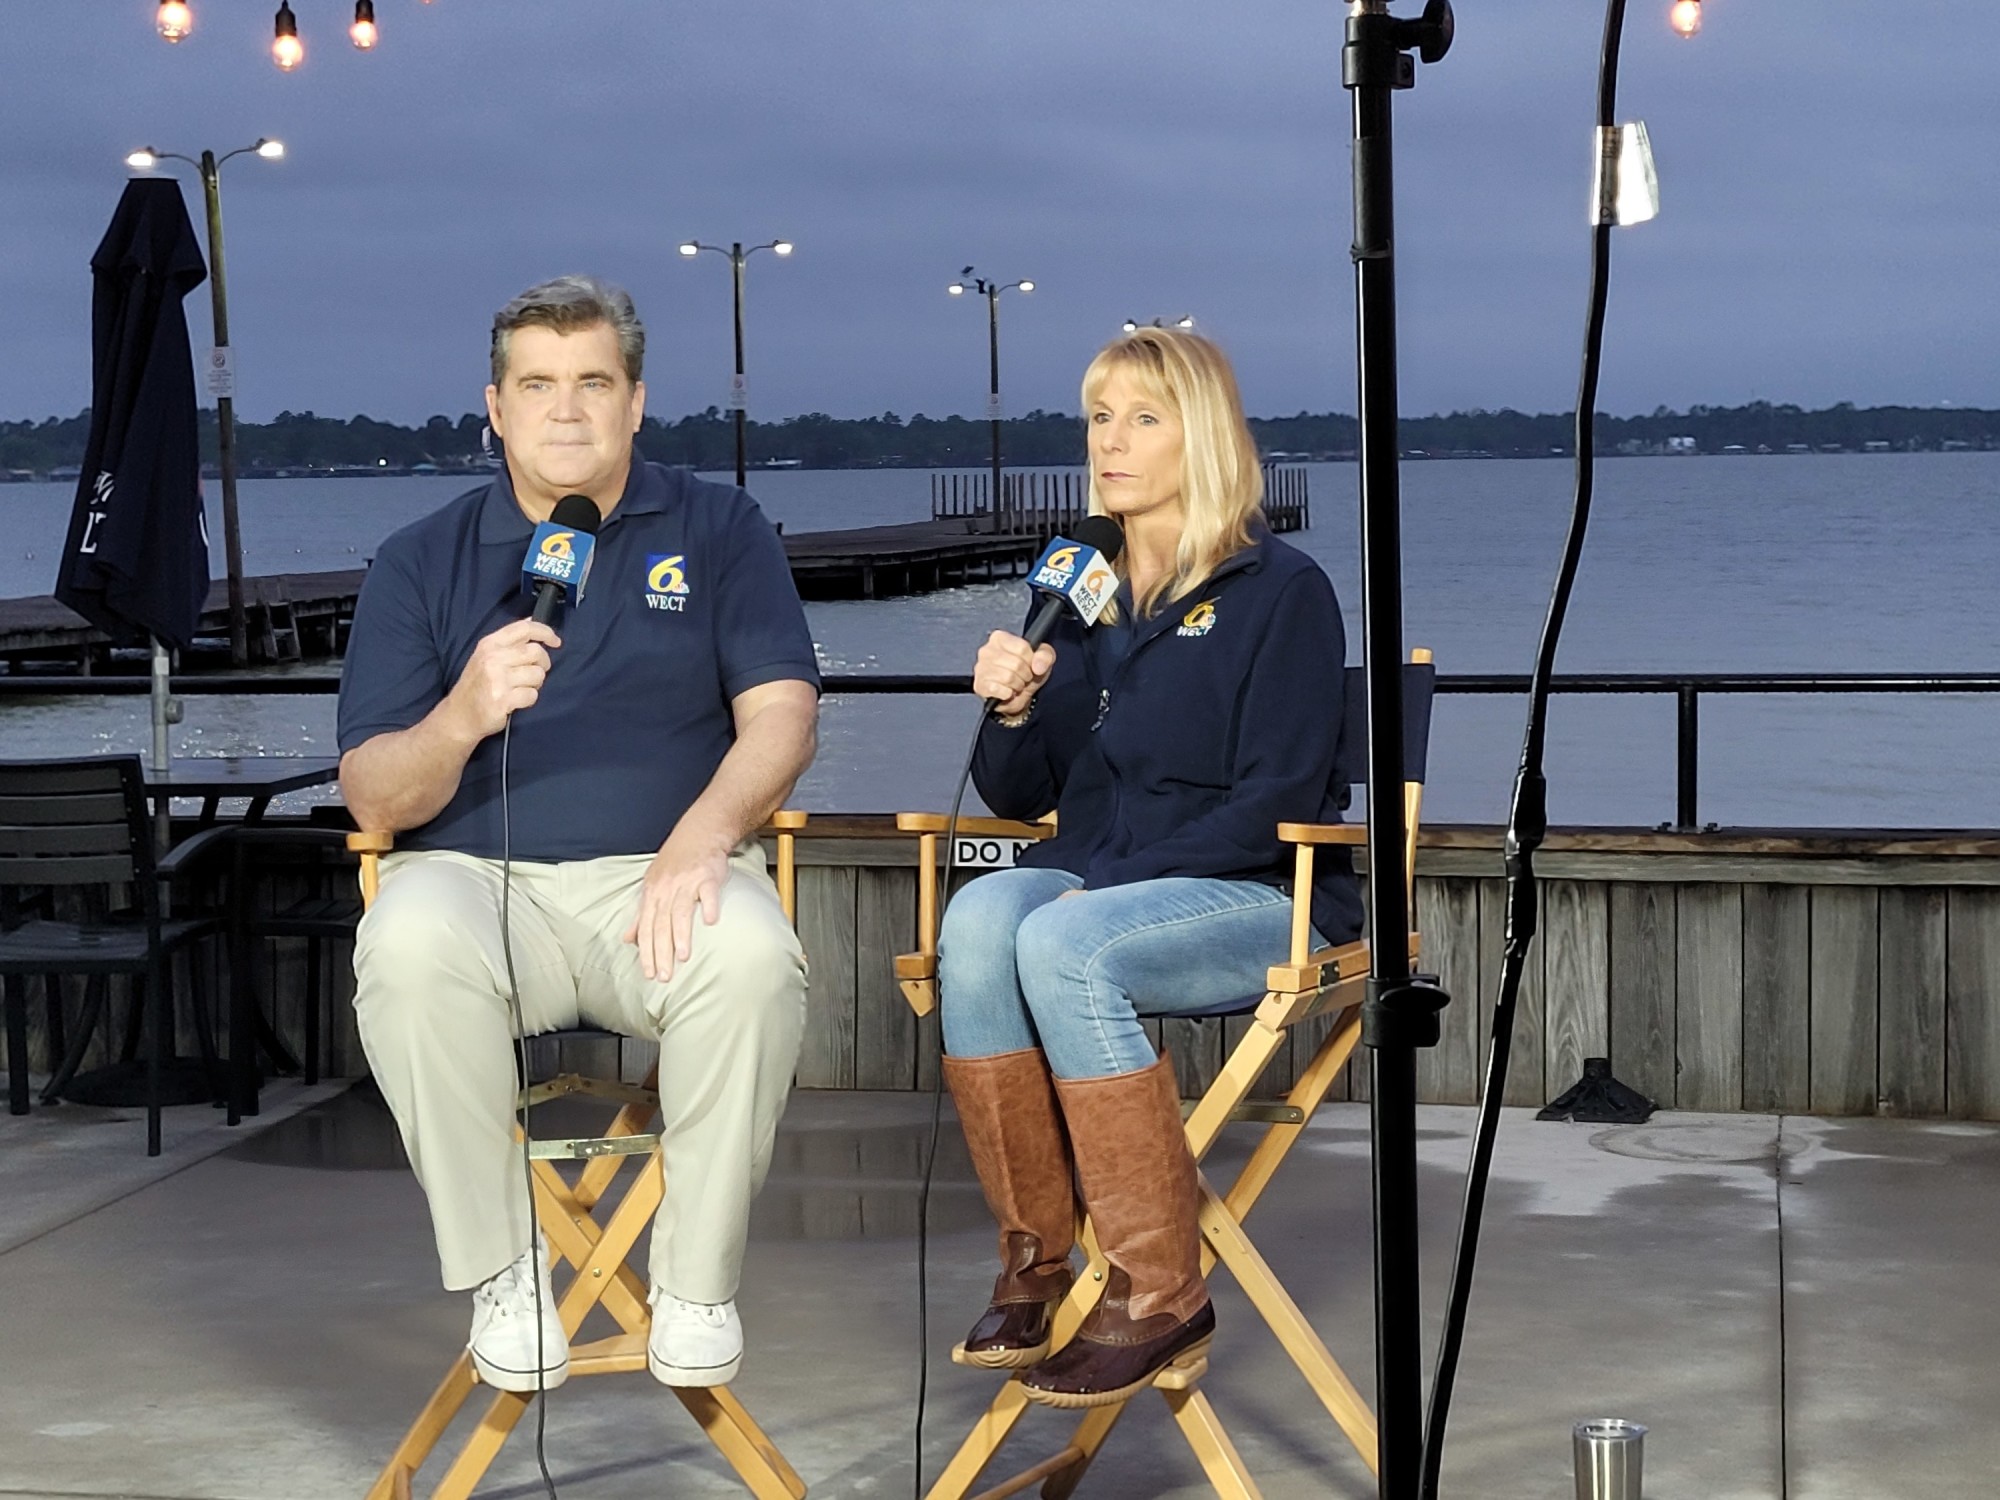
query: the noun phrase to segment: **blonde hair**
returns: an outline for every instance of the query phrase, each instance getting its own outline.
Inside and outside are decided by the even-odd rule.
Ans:
[[[1080,388],[1086,420],[1112,375],[1122,372],[1181,421],[1183,435],[1181,498],[1184,520],[1172,570],[1134,603],[1141,618],[1196,589],[1227,559],[1251,544],[1251,526],[1260,519],[1264,485],[1259,455],[1244,416],[1237,384],[1228,359],[1215,344],[1196,334],[1173,328],[1142,327],[1104,346],[1087,368]],[[1089,494],[1090,513],[1106,515],[1093,466]],[[1123,560],[1116,565],[1121,578],[1127,575]]]

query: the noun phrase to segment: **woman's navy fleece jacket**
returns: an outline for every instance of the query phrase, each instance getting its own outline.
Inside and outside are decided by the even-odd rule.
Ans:
[[[1169,876],[1257,881],[1289,891],[1294,857],[1276,836],[1279,821],[1338,822],[1350,791],[1336,776],[1345,680],[1344,628],[1331,582],[1311,559],[1261,530],[1252,545],[1222,564],[1204,584],[1147,619],[1132,621],[1129,589],[1120,592],[1121,626],[1089,629],[1067,614],[1051,637],[1058,660],[1025,725],[1011,730],[987,720],[974,755],[974,780],[989,809],[1001,817],[1032,819],[1058,810],[1058,834],[1022,852],[1020,864],[1072,871],[1092,890]],[[1363,907],[1345,848],[1319,850],[1312,899],[1313,926],[1331,943],[1359,936]]]

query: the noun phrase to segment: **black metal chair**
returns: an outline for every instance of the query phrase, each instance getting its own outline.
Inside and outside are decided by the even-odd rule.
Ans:
[[[328,825],[286,826],[238,826],[228,833],[232,853],[229,910],[231,933],[231,987],[229,1124],[258,1111],[253,1047],[260,1048],[280,1072],[303,1072],[305,1084],[319,1082],[324,1036],[331,1024],[323,977],[325,943],[353,938],[363,908],[356,877],[358,861],[347,850],[347,829]],[[256,997],[252,945],[270,939],[303,938],[306,943],[302,1061],[291,1053]]]
[[[86,993],[87,1011],[45,1097],[67,1083],[86,1049],[113,975],[129,975],[134,988],[129,1052],[144,1032],[148,1155],[161,1152],[162,1062],[173,1046],[172,957],[217,930],[211,916],[174,918],[165,913],[164,893],[197,862],[217,849],[229,830],[210,829],[155,858],[141,763],[135,755],[33,762],[0,762],[0,888],[17,894],[48,893],[39,916],[27,902],[9,902],[13,924],[0,931],[0,978],[4,978],[11,1112],[28,1110],[27,976],[85,975],[92,981]],[[197,1030],[211,1055],[204,1014],[196,1005]]]

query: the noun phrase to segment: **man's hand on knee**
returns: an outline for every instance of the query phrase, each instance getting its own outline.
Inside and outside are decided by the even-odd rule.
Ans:
[[[729,850],[677,828],[653,859],[645,875],[634,920],[621,937],[636,944],[643,973],[650,980],[665,982],[691,954],[694,915],[698,907],[707,926],[719,920],[722,887],[729,877]]]

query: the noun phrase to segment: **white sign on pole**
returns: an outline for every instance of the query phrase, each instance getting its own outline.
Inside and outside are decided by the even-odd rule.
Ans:
[[[217,346],[210,349],[204,373],[205,388],[210,397],[218,399],[233,398],[235,394],[235,375],[233,359],[233,348],[229,346]]]
[[[733,375],[726,408],[731,411],[747,410],[747,388],[745,376],[739,373]]]
[[[1032,845],[1036,840],[1013,838],[981,838],[959,837],[955,842],[953,863],[956,868],[1010,868],[1014,866],[1020,853]]]
[[[987,398],[986,407],[986,416],[988,420],[998,420],[1003,417],[1002,398],[998,392],[990,392]]]

